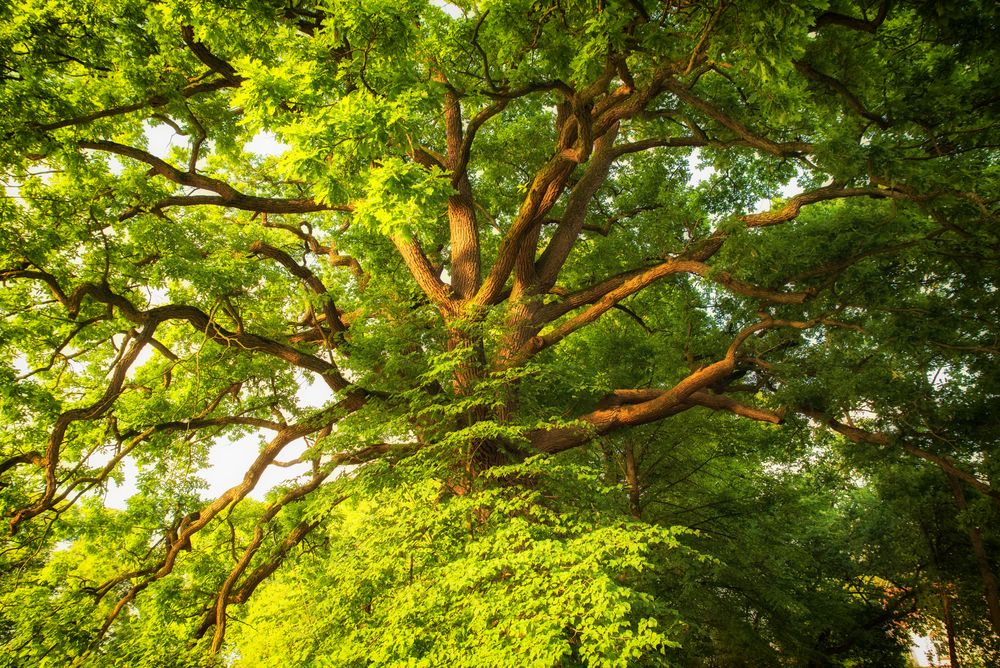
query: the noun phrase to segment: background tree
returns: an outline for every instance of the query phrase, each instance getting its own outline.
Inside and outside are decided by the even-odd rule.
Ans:
[[[916,610],[941,618],[963,662],[990,661],[1000,623],[996,575],[998,310],[996,5],[986,2],[697,2],[500,0],[487,2],[125,2],[27,3],[2,9],[0,84],[7,198],[0,200],[3,376],[0,496],[10,530],[2,555],[0,634],[12,661],[35,664],[274,663],[511,665],[733,664],[887,665],[901,650],[902,620]],[[198,473],[214,443],[258,434],[243,480],[213,500],[201,498]],[[257,503],[248,497],[265,471],[299,443],[307,472]],[[139,469],[139,491],[123,512],[103,507],[98,495],[129,461]],[[184,140],[166,156],[149,152],[149,132],[166,126]],[[312,380],[330,389],[322,407],[309,407],[298,390]],[[260,136],[276,138],[284,150],[268,158],[247,149]]]

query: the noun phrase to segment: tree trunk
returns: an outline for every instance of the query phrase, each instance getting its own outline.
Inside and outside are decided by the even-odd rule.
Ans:
[[[951,614],[950,603],[950,599],[945,585],[941,585],[940,594],[942,605],[943,618],[946,632],[949,656],[950,668],[959,668],[959,664],[956,646],[956,637],[954,625],[954,621]]]
[[[983,585],[991,623],[994,633],[1000,635],[1000,590],[986,551],[981,532],[977,526],[969,525],[966,529],[975,555]],[[960,482],[957,477],[949,474],[948,478],[953,494],[956,505],[960,513],[966,511],[968,506],[965,495]]]

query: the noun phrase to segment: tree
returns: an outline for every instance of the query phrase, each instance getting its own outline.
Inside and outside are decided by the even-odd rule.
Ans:
[[[995,635],[1000,625],[996,575],[998,332],[997,6],[987,2],[541,1],[427,2],[101,1],[73,3],[28,2],[3,9],[0,93],[7,198],[0,200],[3,376],[0,496],[11,530],[3,555],[2,640],[22,662],[193,663],[226,660],[340,664],[507,665],[516,655],[542,666],[696,662],[739,637],[757,637],[762,661],[873,661],[898,647],[893,624],[911,611],[918,579],[963,561],[963,608]],[[783,523],[767,510],[777,498],[798,518],[786,537],[831,546],[858,524],[848,499],[871,508],[873,491],[849,491],[862,474],[892,490],[898,466],[920,467],[953,495],[937,503],[968,543],[962,560],[857,559],[865,546],[748,560]],[[658,501],[697,509],[666,465],[715,458],[725,445],[724,486],[700,488],[707,502],[758,518],[740,525],[655,510]],[[201,499],[197,474],[212,443],[256,433],[262,441],[241,482],[215,499]],[[259,503],[247,498],[265,471],[301,442],[308,471]],[[139,468],[139,491],[124,512],[102,507],[99,494],[129,460]],[[740,607],[697,595],[696,583],[717,576],[744,590]],[[821,584],[832,620],[794,610],[795,590]],[[789,575],[766,592],[732,580],[755,567]],[[167,156],[148,150],[148,133],[167,126],[181,139]],[[329,388],[330,400],[312,409],[298,395],[313,380]],[[726,488],[750,480],[781,487],[726,499]],[[226,622],[248,618],[282,632],[268,639]],[[263,156],[246,147],[261,136],[281,143],[279,155]],[[807,472],[819,453],[840,462],[838,474]],[[903,519],[887,514],[885,536],[905,535]],[[722,544],[689,529],[733,531]]]

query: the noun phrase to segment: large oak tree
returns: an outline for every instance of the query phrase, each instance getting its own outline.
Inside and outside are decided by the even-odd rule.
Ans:
[[[10,527],[2,558],[5,605],[1,641],[25,662],[141,663],[245,659],[249,665],[382,665],[619,665],[655,663],[663,648],[679,643],[707,656],[740,641],[769,660],[830,665],[863,645],[887,662],[864,633],[889,628],[923,595],[954,641],[958,618],[981,647],[1000,627],[997,569],[999,343],[997,10],[993,2],[637,0],[328,1],[25,2],[0,9],[0,126],[7,197],[0,201],[1,501]],[[258,436],[241,481],[216,498],[202,499],[197,476],[212,445]],[[797,605],[740,578],[755,570],[795,581],[782,591],[828,586],[809,622],[784,619]],[[140,488],[124,512],[102,507],[99,495],[131,462]],[[307,469],[260,503],[248,497],[268,468],[290,464]],[[725,501],[753,523],[698,515],[744,483],[755,492]],[[806,557],[794,551],[821,534],[855,551]],[[728,452],[724,488],[698,477],[719,446]],[[244,609],[259,630],[282,629],[268,641],[244,629],[220,656]],[[733,541],[705,562],[715,548],[681,526],[716,530]],[[887,563],[868,562],[850,527],[863,527]],[[176,137],[168,154],[151,151],[148,138],[168,128]],[[329,389],[318,408],[299,391],[311,382]],[[907,521],[907,496],[938,500]],[[836,452],[840,474],[809,473]],[[879,506],[877,495],[899,509],[870,524]],[[916,534],[926,550],[898,552]]]

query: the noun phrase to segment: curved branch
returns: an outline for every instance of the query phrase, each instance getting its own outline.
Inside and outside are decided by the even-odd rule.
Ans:
[[[366,396],[360,392],[353,392],[337,403],[310,416],[295,424],[284,427],[264,447],[245,473],[243,480],[197,512],[189,516],[190,520],[178,528],[176,536],[170,543],[163,559],[156,565],[138,572],[145,577],[130,588],[109,613],[97,634],[98,639],[103,638],[119,615],[140,593],[154,582],[170,574],[181,551],[189,545],[192,536],[203,528],[223,510],[242,501],[253,489],[265,471],[288,444],[298,439],[326,428],[347,414],[355,412],[366,404]],[[127,574],[111,580],[130,579],[134,574]]]
[[[752,147],[779,157],[792,157],[813,152],[813,146],[805,142],[776,142],[756,134],[747,127],[707,101],[694,95],[685,85],[675,79],[669,79],[664,82],[664,87],[679,98],[737,134]]]
[[[106,152],[126,157],[149,165],[152,172],[180,185],[215,192],[214,196],[202,195],[172,196],[158,202],[154,207],[211,205],[224,206],[245,210],[272,213],[302,213],[328,210],[350,212],[355,208],[351,205],[331,205],[319,203],[314,200],[301,198],[296,199],[266,198],[244,194],[221,180],[195,173],[183,171],[144,150],[105,140],[77,142],[78,148]]]
[[[251,246],[250,251],[255,254],[275,260],[306,285],[316,294],[324,298],[322,306],[325,319],[337,335],[341,335],[347,331],[347,327],[325,285],[315,274],[306,267],[297,263],[291,256],[279,249],[261,241],[256,241]],[[331,346],[336,347],[336,341],[328,342]]]
[[[450,287],[442,281],[434,269],[418,241],[414,238],[395,234],[391,238],[413,278],[427,297],[444,312],[452,312],[454,308]]]
[[[697,275],[716,282],[732,292],[757,299],[767,303],[802,304],[813,295],[809,292],[784,292],[765,288],[740,281],[727,272],[715,271],[706,263],[685,259],[671,259],[647,269],[625,272],[595,285],[567,296],[558,303],[547,306],[539,311],[538,324],[550,322],[574,309],[587,304],[593,304],[588,308],[544,335],[532,337],[516,359],[521,361],[543,349],[557,343],[570,334],[595,321],[621,301],[639,292],[660,279],[670,275],[682,273]]]
[[[767,318],[745,328],[734,338],[722,359],[694,371],[670,388],[662,390],[625,390],[593,411],[576,419],[585,425],[534,430],[526,436],[536,450],[547,453],[557,453],[583,445],[595,437],[628,427],[650,423],[678,414],[698,405],[718,410],[724,410],[757,420],[780,423],[782,414],[745,405],[728,397],[712,395],[701,391],[725,379],[735,369],[737,351],[750,336],[759,331],[781,327],[808,329],[820,323],[814,320],[802,322]]]
[[[844,436],[849,440],[855,443],[866,443],[882,446],[897,444],[910,454],[936,465],[946,473],[964,481],[978,491],[1000,502],[1000,492],[970,473],[957,467],[950,458],[930,452],[911,443],[900,437],[880,432],[872,432],[839,421],[826,415],[820,411],[801,408],[797,408],[796,411],[816,420],[828,428]]]
[[[798,71],[808,78],[819,83],[823,84],[832,89],[840,95],[851,109],[864,118],[875,123],[884,130],[888,128],[890,124],[888,120],[879,115],[869,111],[856,95],[851,92],[843,82],[814,68],[811,64],[803,60],[796,60],[792,62]]]
[[[216,628],[212,642],[212,651],[216,653],[220,649],[225,633],[228,605],[245,603],[256,588],[279,567],[289,551],[305,538],[308,533],[318,526],[319,522],[302,522],[292,529],[271,557],[254,569],[239,588],[234,590],[238,581],[249,566],[253,557],[262,545],[265,527],[285,506],[304,497],[319,487],[337,467],[348,463],[361,464],[389,451],[391,446],[384,444],[376,444],[355,452],[338,454],[321,469],[317,471],[309,481],[289,491],[268,507],[256,523],[252,540],[216,595],[213,609],[207,614],[196,632],[194,637],[202,637],[213,624]],[[337,505],[347,498],[343,495],[336,501]]]
[[[184,42],[195,56],[205,65],[228,80],[238,84],[242,79],[238,76],[234,67],[230,64],[217,56],[203,43],[195,39],[193,27],[189,25],[184,25],[181,29],[182,37]]]
[[[70,127],[87,124],[100,119],[128,114],[149,107],[157,107],[166,104],[169,98],[167,94],[156,94],[140,102],[114,107],[59,121],[32,124],[31,128],[43,131],[50,131]],[[217,80],[190,85],[180,90],[177,94],[185,99],[195,96],[202,93],[237,87],[242,83],[242,78],[232,79],[223,78]]]
[[[569,194],[564,214],[554,234],[536,264],[540,292],[546,291],[554,284],[582,229],[590,203],[607,177],[611,166],[616,156],[613,146],[618,134],[619,126],[616,122],[611,129],[595,141],[592,155],[582,176]]]
[[[111,377],[103,394],[98,400],[86,407],[72,409],[62,412],[57,418],[50,433],[43,460],[45,471],[45,489],[40,498],[30,505],[16,511],[10,521],[11,533],[15,532],[20,524],[48,510],[56,496],[58,482],[56,476],[60,452],[68,429],[73,422],[91,420],[104,414],[114,403],[122,392],[127,373],[153,335],[159,322],[153,321],[146,323],[127,348],[123,345],[121,355],[112,368]]]
[[[824,12],[818,16],[813,28],[815,30],[819,30],[828,25],[840,25],[855,30],[874,34],[884,21],[888,12],[889,0],[882,0],[875,18],[871,20],[860,19],[835,12],[830,11]]]
[[[127,320],[140,325],[156,324],[169,320],[184,320],[210,339],[226,347],[238,347],[248,351],[259,351],[285,361],[295,366],[319,374],[335,392],[343,390],[351,386],[333,363],[265,337],[245,332],[233,332],[224,328],[207,314],[193,306],[173,304],[154,308],[144,311],[137,308],[127,299],[111,291],[108,286],[91,283],[86,283],[78,287],[68,296],[53,276],[45,271],[8,270],[0,273],[0,279],[29,278],[41,280],[48,285],[57,299],[67,310],[71,318],[75,319],[85,298],[90,298],[118,309]]]
[[[885,188],[872,187],[864,188],[845,188],[833,185],[820,188],[793,196],[779,209],[760,213],[741,216],[740,220],[746,223],[748,227],[764,227],[783,223],[792,220],[798,216],[803,206],[829,200],[865,196],[877,199],[885,198],[906,199],[907,195],[897,190]]]

